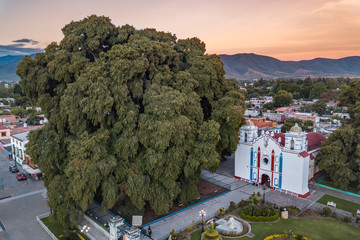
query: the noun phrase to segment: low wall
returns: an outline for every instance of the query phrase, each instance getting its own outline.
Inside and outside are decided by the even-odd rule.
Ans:
[[[49,216],[50,214],[50,212],[44,214],[42,214],[38,216],[36,216],[37,221],[40,223],[40,224],[53,240],[58,240],[58,239],[47,227],[41,220],[41,219]]]

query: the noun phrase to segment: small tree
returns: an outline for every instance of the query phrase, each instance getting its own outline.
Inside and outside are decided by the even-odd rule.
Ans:
[[[332,209],[330,207],[326,206],[327,207],[324,207],[322,212],[323,216],[327,217],[332,213]]]

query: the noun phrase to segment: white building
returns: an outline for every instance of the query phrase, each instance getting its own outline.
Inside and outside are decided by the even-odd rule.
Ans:
[[[258,128],[252,122],[248,121],[240,130],[240,137],[237,149],[235,155],[235,177],[242,180],[266,185],[273,189],[277,190],[304,198],[310,195],[308,187],[308,183],[313,177],[316,172],[316,168],[314,160],[321,147],[321,143],[327,139],[321,134],[314,132],[308,133],[302,132],[301,128],[296,124],[288,133],[272,132],[262,132],[258,135]]]
[[[27,132],[29,131],[21,133],[12,135],[11,137],[12,151],[13,160],[17,162],[17,164],[21,165],[22,166],[25,159],[25,152],[26,148],[25,146],[28,141],[27,136],[29,132]]]

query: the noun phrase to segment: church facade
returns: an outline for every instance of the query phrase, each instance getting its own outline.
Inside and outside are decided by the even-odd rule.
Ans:
[[[316,132],[306,133],[296,124],[288,133],[259,131],[257,127],[251,122],[247,121],[246,125],[241,128],[238,146],[235,155],[235,178],[247,181],[253,183],[263,184],[268,186],[273,189],[304,198],[310,195],[308,183],[313,177],[316,172],[315,157],[319,152],[321,147],[321,143],[327,139],[321,134]]]

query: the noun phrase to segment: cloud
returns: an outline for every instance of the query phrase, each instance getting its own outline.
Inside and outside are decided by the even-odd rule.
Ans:
[[[28,55],[36,53],[43,52],[44,50],[40,48],[29,47],[25,47],[25,44],[23,43],[18,43],[16,44],[4,45],[0,45],[0,58],[1,56],[10,55]]]
[[[22,39],[20,39],[12,41],[12,42],[17,43],[29,43],[33,45],[35,45],[39,44],[39,41],[36,41],[32,39],[24,38]]]

